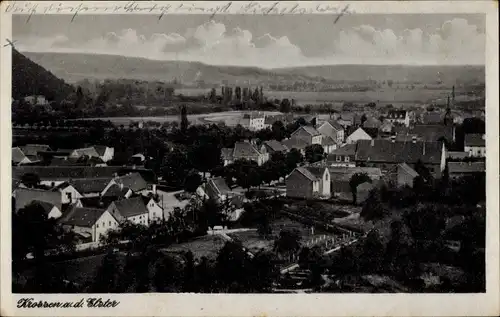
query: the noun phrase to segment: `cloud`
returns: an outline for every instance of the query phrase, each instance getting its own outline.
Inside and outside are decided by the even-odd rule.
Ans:
[[[467,20],[457,18],[444,22],[440,28],[430,31],[418,28],[405,30],[398,32],[391,29],[379,29],[369,25],[361,25],[340,30],[332,39],[332,52],[321,52],[321,57],[304,56],[302,49],[286,36],[277,37],[270,34],[254,36],[251,31],[239,28],[227,29],[224,24],[211,20],[195,28],[189,29],[183,34],[173,33],[156,33],[148,36],[131,29],[126,29],[119,32],[109,32],[100,37],[83,42],[73,42],[63,35],[59,35],[49,38],[30,37],[17,39],[20,51],[33,51],[76,52],[110,54],[165,60],[179,60],[198,61],[211,64],[226,65],[258,66],[267,68],[306,65],[360,63],[375,64],[484,64],[485,35],[478,30],[477,26],[469,24]]]

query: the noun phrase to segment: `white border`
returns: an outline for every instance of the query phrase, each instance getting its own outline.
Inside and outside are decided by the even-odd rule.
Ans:
[[[10,112],[11,90],[11,49],[2,47],[11,36],[11,15],[5,13],[6,6],[13,3],[5,1],[1,5],[0,49],[1,67],[0,87],[1,95],[0,120],[0,145],[2,149],[0,159],[1,190],[0,194],[1,262],[1,306],[0,316],[139,316],[143,315],[166,316],[362,316],[475,316],[500,315],[499,296],[499,198],[499,163],[498,54],[498,9],[496,1],[416,1],[400,2],[363,1],[349,2],[349,9],[357,14],[370,13],[486,13],[486,89],[487,165],[487,271],[487,292],[483,294],[362,294],[255,295],[141,294],[94,295],[119,301],[121,305],[112,309],[32,309],[16,310],[15,304],[19,298],[28,296],[11,294],[10,231],[10,178],[11,116]],[[123,6],[129,2],[41,2],[17,2],[16,7],[23,8],[25,14],[154,14],[158,15],[200,13],[202,9],[211,14],[217,6],[223,7],[229,2],[185,2],[184,10],[176,10],[177,2],[135,2],[138,12],[128,12]],[[348,2],[286,2],[277,4],[281,11],[297,6],[309,13],[328,14],[317,12],[317,5],[328,5],[342,9]],[[64,301],[92,297],[91,294],[65,295],[33,295],[36,299]],[[233,2],[226,14],[242,13],[244,2]],[[273,2],[257,2],[262,7],[269,7]],[[188,5],[198,8],[186,12]],[[111,13],[110,8],[123,7]],[[163,8],[168,5],[172,7],[166,12]],[[57,8],[68,8],[58,13]],[[145,10],[155,5],[155,10]]]

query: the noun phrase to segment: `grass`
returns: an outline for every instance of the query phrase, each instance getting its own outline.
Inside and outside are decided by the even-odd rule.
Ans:
[[[213,236],[207,235],[192,240],[188,242],[172,245],[165,250],[172,252],[176,252],[191,251],[195,258],[200,258],[204,256],[210,258],[216,258],[218,251],[223,247],[226,242],[224,239],[219,236]]]

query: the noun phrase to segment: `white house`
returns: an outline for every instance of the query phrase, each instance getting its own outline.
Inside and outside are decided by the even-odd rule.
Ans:
[[[308,145],[319,144],[317,145],[322,145],[322,143],[323,135],[317,130],[314,127],[310,126],[301,126],[295,131],[291,134],[290,139],[299,139],[305,141]]]
[[[107,231],[116,229],[120,226],[118,220],[107,210],[103,209],[79,207],[75,206],[63,216],[59,220],[64,227],[71,230],[88,242],[99,242],[100,238],[106,235]]]
[[[61,203],[64,204],[71,204],[77,202],[80,198],[84,197],[76,188],[67,182],[65,182],[58,185],[51,190],[56,191],[57,191],[61,193]]]
[[[143,201],[146,206],[148,213],[149,223],[156,221],[160,221],[164,219],[163,210],[160,206],[154,199],[155,198],[151,197],[142,196]]]
[[[254,144],[244,141],[246,142],[236,142],[234,148],[221,148],[221,156],[225,166],[231,164],[235,161],[241,159],[245,159],[251,161],[255,161],[259,166],[263,164],[269,160],[269,153],[264,145],[258,150]]]
[[[484,134],[466,134],[464,140],[464,152],[468,153],[470,157],[486,157],[485,136]]]
[[[392,123],[396,123],[404,125],[408,127],[410,123],[410,115],[408,111],[402,110],[390,110],[387,115],[386,120]]]
[[[88,147],[86,148],[82,148],[76,149],[71,152],[69,156],[71,158],[79,158],[84,156],[91,157],[100,157],[99,153],[98,153],[94,147]]]
[[[351,144],[355,143],[360,140],[372,140],[372,137],[361,128],[359,128],[357,129],[347,137],[346,142],[347,144]]]
[[[129,188],[133,193],[148,195],[146,194],[151,193],[156,194],[156,186],[154,186],[150,190],[147,183],[142,176],[138,173],[131,173],[129,174],[113,178],[104,189],[100,195],[105,195],[108,190],[114,185],[116,185],[121,189]]]
[[[331,197],[331,182],[329,169],[325,167],[297,167],[286,179],[286,194],[288,197],[301,198],[305,199],[319,197]]]
[[[48,105],[49,103],[45,96],[41,95],[31,95],[33,96],[28,96],[24,97],[24,101],[31,104],[32,105]]]
[[[344,141],[344,130],[343,128],[338,122],[334,121],[325,121],[317,130],[324,136],[328,136],[334,139],[338,144],[342,144]]]
[[[145,226],[149,226],[149,212],[144,203],[142,197],[133,197],[126,199],[118,200],[111,203],[107,210],[120,222],[129,221],[136,224],[140,224]]]
[[[115,148],[102,145],[94,145],[93,147],[99,155],[99,159],[100,158],[105,162],[107,162],[113,159],[114,157],[114,149]]]
[[[256,113],[252,112],[251,114],[250,112],[249,123],[249,130],[253,131],[257,131],[261,130],[265,128],[265,115],[260,113]]]

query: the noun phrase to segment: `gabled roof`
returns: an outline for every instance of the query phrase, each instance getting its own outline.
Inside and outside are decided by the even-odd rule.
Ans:
[[[329,158],[331,154],[333,156],[336,155],[350,155],[354,156],[356,152],[357,144],[355,143],[353,144],[347,144],[335,150],[329,155],[328,154]]]
[[[220,177],[216,177],[211,179],[208,181],[209,186],[213,188],[217,194],[226,194],[231,191],[224,178]]]
[[[303,149],[305,149],[309,144],[305,141],[301,139],[297,138],[292,138],[282,141],[282,144],[288,148],[288,149],[292,149],[292,148],[300,150]]]
[[[382,122],[376,118],[372,117],[368,117],[366,121],[363,124],[363,128],[370,128],[379,129],[382,124]]]
[[[16,164],[22,162],[26,157],[26,156],[22,150],[18,147],[14,147],[13,149],[12,147],[12,156],[11,160]]]
[[[379,139],[375,139],[373,140],[359,140],[357,145],[356,158],[357,161],[400,163],[404,162],[413,164],[420,160],[424,163],[439,164],[441,160],[442,148],[442,142],[421,142],[423,141],[409,142],[395,141]]]
[[[348,138],[350,137],[356,133],[360,133],[364,136],[366,137],[373,138],[362,128],[360,127],[356,129],[351,133],[349,134]]]
[[[79,200],[82,205],[82,207],[91,208],[98,208],[100,209],[109,207],[109,206],[112,202],[116,201],[116,197],[108,197],[100,196],[102,197],[96,196],[94,197],[84,197],[79,199]]]
[[[43,208],[47,215],[48,215],[51,211],[55,206],[56,208],[58,207],[53,204],[48,202],[43,201],[35,200],[32,202],[35,203],[39,205]]]
[[[10,180],[12,181],[11,186],[12,186],[11,189],[13,191],[17,189],[21,183],[21,181],[13,178]]]
[[[459,151],[448,151],[447,153],[447,157],[453,159],[463,159],[469,156],[469,154],[465,152]]]
[[[102,192],[112,179],[113,178],[85,178],[83,179],[73,179],[68,182],[76,189],[76,190],[82,194],[93,193],[98,193]]]
[[[47,151],[51,150],[49,146],[44,144],[27,144],[27,145],[20,147],[24,154],[28,156],[28,155],[35,156],[41,151]]]
[[[465,136],[464,145],[467,146],[480,147],[484,147],[485,145],[485,139],[483,134],[466,134]]]
[[[103,197],[112,197],[117,198],[124,197],[126,193],[130,190],[128,187],[124,187],[122,188],[118,185],[114,184],[110,186],[103,195]]]
[[[287,149],[283,144],[276,140],[270,140],[263,143],[273,151],[278,152],[283,152],[287,150]]]
[[[254,157],[260,155],[260,153],[251,143],[247,142],[236,142],[234,148],[233,157],[237,158],[246,157]]]
[[[227,160],[232,160],[233,158],[234,149],[232,148],[222,148],[221,151],[221,155],[222,159]]]
[[[309,166],[307,167],[303,167],[307,170],[313,175],[317,178],[322,178],[325,171],[326,167],[317,167]]]
[[[109,147],[102,145],[94,145],[93,147],[99,155],[99,156],[103,156],[104,155],[106,150]]]
[[[19,187],[16,191],[15,195],[16,211],[23,208],[27,205],[36,200],[50,203],[56,206],[61,211],[61,194],[56,191],[46,190],[27,188],[23,188]]]
[[[120,200],[113,202],[113,203],[120,214],[125,218],[126,218],[149,213],[141,197],[134,197],[127,199]]]
[[[303,175],[307,178],[312,181],[317,181],[318,179],[318,177],[317,177],[307,169],[303,167],[298,167],[294,170],[296,171]]]
[[[398,165],[398,167],[399,167],[403,170],[408,174],[413,177],[416,177],[420,175],[412,168],[407,164],[406,163],[403,163]]]
[[[485,162],[448,162],[448,170],[450,174],[457,173],[478,173],[485,172],[486,168],[485,166]]]
[[[322,140],[322,144],[323,146],[327,145],[325,146],[332,145],[336,145],[338,142],[336,140],[329,136],[323,136]]]
[[[83,227],[92,227],[106,211],[106,209],[95,208],[79,207],[75,206],[60,218],[59,222],[65,225],[69,225]]]
[[[413,129],[409,131],[412,134],[417,136],[425,141],[438,141],[439,138],[443,137],[451,142],[453,139],[453,126],[440,125],[436,124],[421,124],[419,125],[415,125]]]
[[[301,130],[306,132],[308,134],[313,137],[313,136],[317,136],[321,134],[320,132],[313,127],[311,126],[300,126],[298,129],[291,134],[292,136],[296,134],[301,131]]]
[[[372,179],[377,179],[382,177],[382,172],[380,168],[368,167],[328,167],[332,180],[349,180],[351,176],[357,173],[364,173],[368,175]]]
[[[342,126],[336,121],[332,120],[328,120],[328,121],[323,122],[319,128],[317,130],[322,134],[328,131],[333,130],[336,132],[338,131],[342,131],[344,130]],[[326,131],[321,131],[324,130]]]
[[[119,185],[123,185],[123,187],[127,187],[131,189],[131,190],[135,192],[146,189],[147,187],[147,182],[142,178],[141,174],[137,173],[132,173],[122,176],[118,177],[114,179],[115,183]]]

